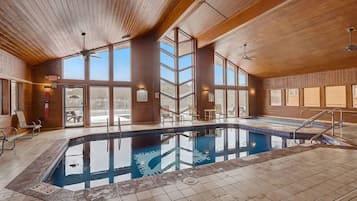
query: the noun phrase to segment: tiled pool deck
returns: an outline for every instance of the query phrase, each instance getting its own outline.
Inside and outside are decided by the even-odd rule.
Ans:
[[[260,154],[256,157],[250,157],[218,163],[201,167],[154,176],[86,190],[74,192],[51,187],[47,188],[54,191],[49,195],[39,193],[34,189],[29,189],[40,182],[40,174],[47,171],[48,163],[59,155],[55,151],[60,150],[61,146],[66,144],[68,139],[93,133],[105,132],[106,128],[79,128],[44,132],[39,136],[29,140],[21,140],[14,151],[5,152],[0,158],[0,200],[35,200],[39,198],[47,200],[193,200],[311,200],[352,200],[357,199],[357,150],[353,148],[315,145],[307,147],[302,146]],[[253,120],[245,120],[231,119],[224,122],[237,123],[267,129],[290,132],[297,127],[269,123]],[[338,136],[343,136],[347,142],[356,142],[357,134],[357,126],[349,125],[335,131]],[[163,125],[137,126],[123,126],[122,130],[135,130],[159,128]],[[182,182],[186,178],[195,178],[193,185],[188,185]],[[308,128],[301,131],[307,133],[316,133],[319,128]],[[172,126],[191,126],[192,122],[184,122]],[[194,122],[195,125],[209,124],[215,122]],[[42,188],[47,189],[46,184],[40,183]],[[110,129],[114,132],[118,128],[114,127]],[[169,123],[164,127],[172,127]]]

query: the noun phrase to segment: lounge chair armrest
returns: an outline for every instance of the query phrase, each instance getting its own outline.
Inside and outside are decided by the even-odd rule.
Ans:
[[[37,125],[33,120],[32,122],[33,126],[36,126]]]
[[[38,120],[39,125],[42,125],[42,121],[40,120]]]

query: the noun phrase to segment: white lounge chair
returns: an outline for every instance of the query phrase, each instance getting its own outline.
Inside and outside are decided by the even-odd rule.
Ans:
[[[19,135],[16,128],[11,127],[7,128],[4,128],[0,130],[0,136],[1,144],[0,157],[4,151],[5,150],[13,150],[15,147],[16,143],[16,139],[22,136],[23,135]],[[11,146],[5,147],[5,144],[12,144]]]
[[[28,125],[25,118],[23,111],[16,111],[16,116],[17,114],[19,128],[26,129],[32,129],[32,137],[38,135],[38,133],[39,133],[42,126],[42,123],[39,119],[38,122],[40,124],[36,124],[33,120],[32,123],[32,125]],[[35,132],[36,130],[38,131],[37,133]]]

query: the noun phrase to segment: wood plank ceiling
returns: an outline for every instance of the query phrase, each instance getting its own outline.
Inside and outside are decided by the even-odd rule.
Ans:
[[[344,50],[348,42],[347,27],[353,26],[357,29],[357,0],[345,0],[341,1],[335,0],[291,0],[277,9],[270,11],[259,16],[245,24],[239,27],[230,34],[220,39],[214,43],[215,48],[218,53],[228,58],[240,66],[248,72],[259,77],[272,77],[346,68],[357,67],[357,52],[348,52]],[[250,61],[242,59],[243,49],[244,42],[248,44],[247,51],[247,55],[256,58]],[[357,32],[354,32],[354,44],[357,44]]]
[[[141,34],[147,32],[160,23],[163,19],[178,2],[180,0],[0,0],[0,48],[22,59],[29,64],[37,64],[48,60],[73,54],[80,51],[82,47],[81,32],[87,32],[86,43],[87,49],[91,49],[122,41],[122,36],[130,33],[132,38]]]

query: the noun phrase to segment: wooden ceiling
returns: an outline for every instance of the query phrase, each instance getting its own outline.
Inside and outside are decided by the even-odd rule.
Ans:
[[[44,62],[44,61],[73,54],[80,51],[82,47],[81,32],[87,32],[86,43],[87,49],[91,49],[122,41],[122,36],[130,33],[132,38],[141,34],[147,32],[160,23],[163,19],[180,0],[0,0],[0,48],[22,59],[29,64],[35,64]]]
[[[357,27],[357,0],[205,0],[30,0],[0,0],[0,48],[22,59],[29,64],[35,64],[76,53],[82,48],[80,32],[87,32],[87,49],[91,49],[122,41],[122,36],[130,33],[132,39],[153,29],[158,39],[174,27],[179,27],[198,40],[199,47],[212,44],[218,53],[232,61],[251,74],[261,77],[272,77],[343,68],[357,67],[357,53],[344,51],[348,37],[346,28],[350,26]],[[248,43],[247,54],[256,58],[250,61],[242,60],[243,43]],[[355,32],[354,43],[357,44],[357,32]]]
[[[259,77],[272,77],[345,68],[357,67],[357,52],[348,52],[344,50],[348,42],[347,27],[352,26],[357,27],[357,0],[345,0],[341,1],[331,0],[291,0],[276,9],[265,13],[236,28],[233,32],[215,42],[214,45],[217,52],[231,60],[240,66],[246,71]],[[256,57],[253,61],[242,60],[243,46],[244,42],[248,44],[247,51],[248,56]],[[357,32],[354,32],[354,44],[357,44]]]

